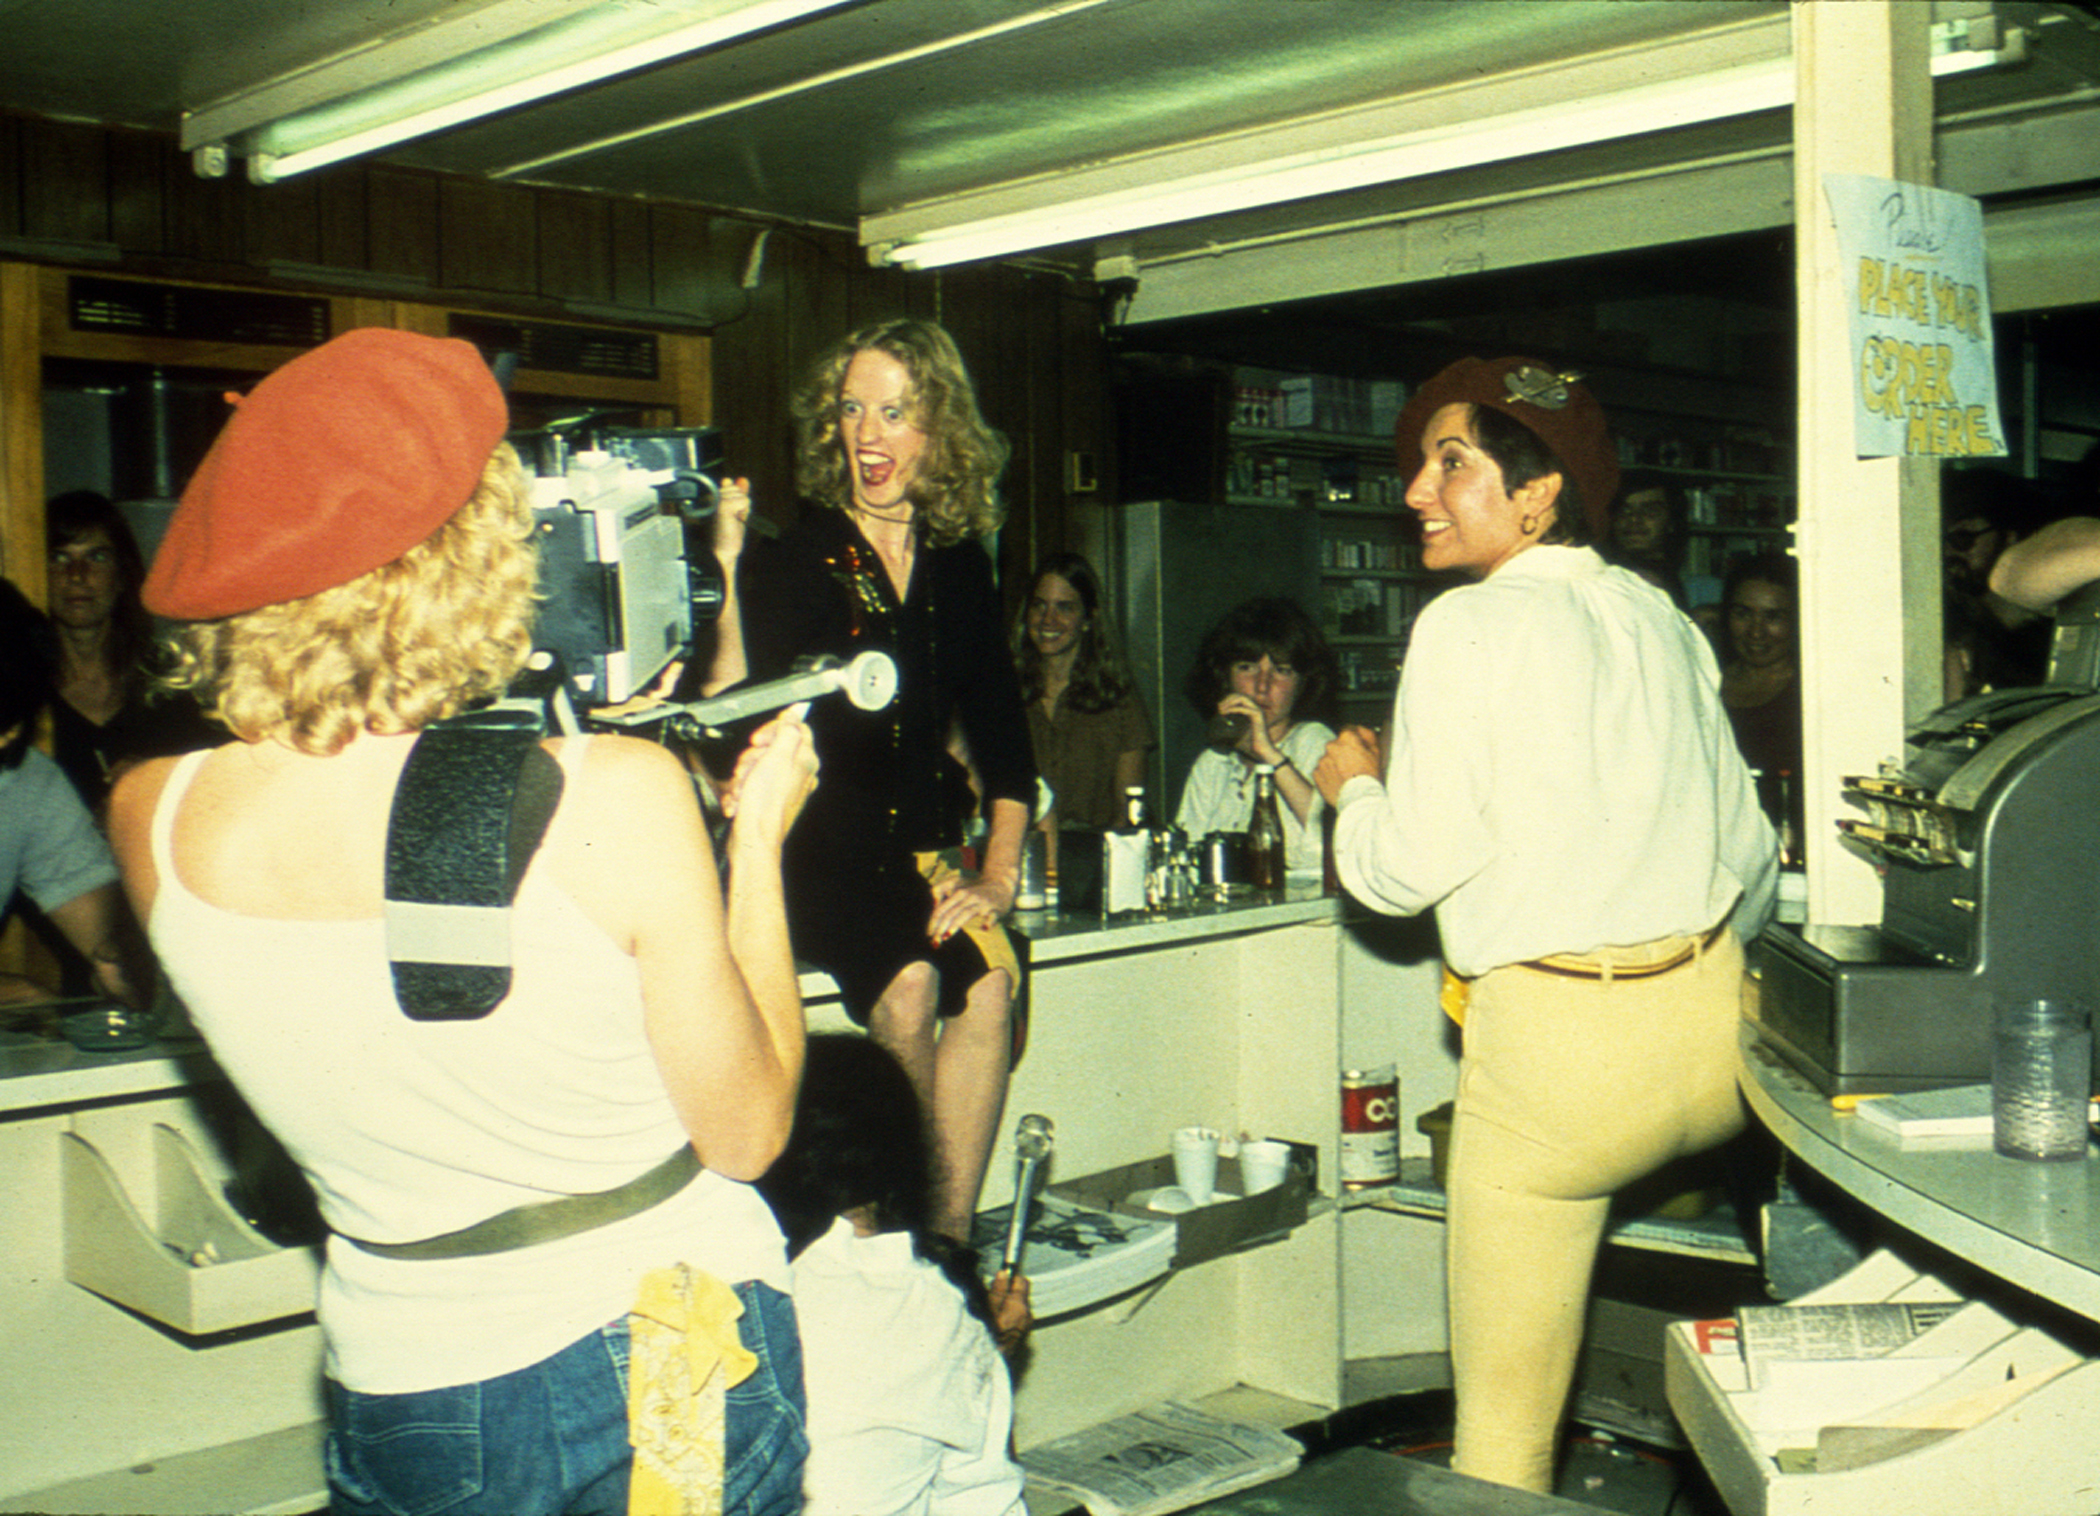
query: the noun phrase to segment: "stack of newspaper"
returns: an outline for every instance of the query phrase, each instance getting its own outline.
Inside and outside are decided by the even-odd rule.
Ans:
[[[1304,1451],[1295,1439],[1271,1429],[1227,1420],[1171,1401],[1127,1415],[1028,1451],[1020,1457],[1030,1491],[1082,1502],[1092,1516],[1162,1516],[1282,1477],[1296,1468]]]
[[[1036,1197],[1031,1207],[1019,1269],[1030,1281],[1032,1310],[1038,1320],[1068,1314],[1132,1290],[1166,1273],[1174,1256],[1177,1236],[1172,1220],[1154,1220],[1118,1215],[1080,1205],[1045,1192]],[[989,1271],[1004,1252],[1011,1206],[980,1212],[974,1222],[972,1242]]]

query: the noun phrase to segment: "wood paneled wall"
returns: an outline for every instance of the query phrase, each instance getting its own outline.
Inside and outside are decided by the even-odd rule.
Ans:
[[[952,329],[975,375],[984,413],[1014,444],[998,558],[1010,601],[1022,595],[1033,559],[1068,545],[1067,456],[1080,453],[1104,474],[1112,468],[1105,351],[1095,289],[1055,274],[998,267],[928,275],[870,269],[851,235],[712,213],[710,209],[349,165],[273,186],[197,178],[171,136],[0,114],[0,482],[0,569],[42,603],[44,592],[36,264],[137,277],[362,297],[378,310],[393,302],[712,336],[711,400],[687,408],[723,428],[734,471],[748,475],[767,513],[784,522],[795,515],[787,398],[795,374],[829,343],[861,324],[904,314],[940,319]],[[27,951],[17,922],[0,940],[0,966],[24,967]],[[767,237],[752,288],[743,287],[757,238]]]
[[[724,429],[733,469],[750,477],[764,509],[783,521],[795,514],[786,397],[796,374],[821,348],[858,325],[901,314],[938,318],[952,329],[972,369],[986,415],[1014,444],[999,557],[1010,595],[1036,555],[1068,545],[1069,457],[1082,455],[1097,473],[1112,474],[1105,351],[1095,288],[1056,273],[996,267],[928,274],[871,269],[848,233],[767,223],[697,207],[457,178],[383,166],[347,165],[272,186],[197,178],[171,136],[0,114],[0,258],[101,271],[312,292],[357,293],[530,316],[713,335],[712,420]],[[0,535],[4,573],[40,526],[41,502],[7,500]],[[753,288],[743,284],[759,236],[766,238]],[[0,448],[10,405],[0,395]]]

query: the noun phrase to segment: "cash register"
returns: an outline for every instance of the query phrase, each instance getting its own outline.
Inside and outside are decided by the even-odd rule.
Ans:
[[[1903,762],[1844,782],[1845,794],[1864,814],[1839,821],[1849,843],[1873,856],[1884,876],[1880,926],[1775,926],[1763,935],[1759,1028],[1769,1045],[1831,1095],[1922,1089],[1989,1080],[1993,1006],[2031,998],[2078,998],[2100,1010],[2100,640],[2100,586],[2090,586],[2059,610],[2048,684],[1979,695],[1944,707],[1912,729]]]

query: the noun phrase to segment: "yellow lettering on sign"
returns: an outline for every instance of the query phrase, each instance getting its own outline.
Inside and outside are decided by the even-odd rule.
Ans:
[[[1906,427],[1905,452],[1914,456],[1987,456],[1997,453],[1997,445],[1987,429],[1985,408],[1981,406],[1921,405],[1910,406]]]
[[[1863,349],[1860,379],[1862,402],[1871,413],[1895,418],[1922,406],[1953,405],[1957,400],[1951,385],[1956,351],[1947,344],[1917,344],[1890,337],[1869,338]]]

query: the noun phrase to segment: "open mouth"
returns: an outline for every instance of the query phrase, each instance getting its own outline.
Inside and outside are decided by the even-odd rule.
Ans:
[[[888,483],[894,474],[896,467],[894,459],[885,456],[870,454],[860,454],[857,461],[860,479],[864,486],[878,488]]]

